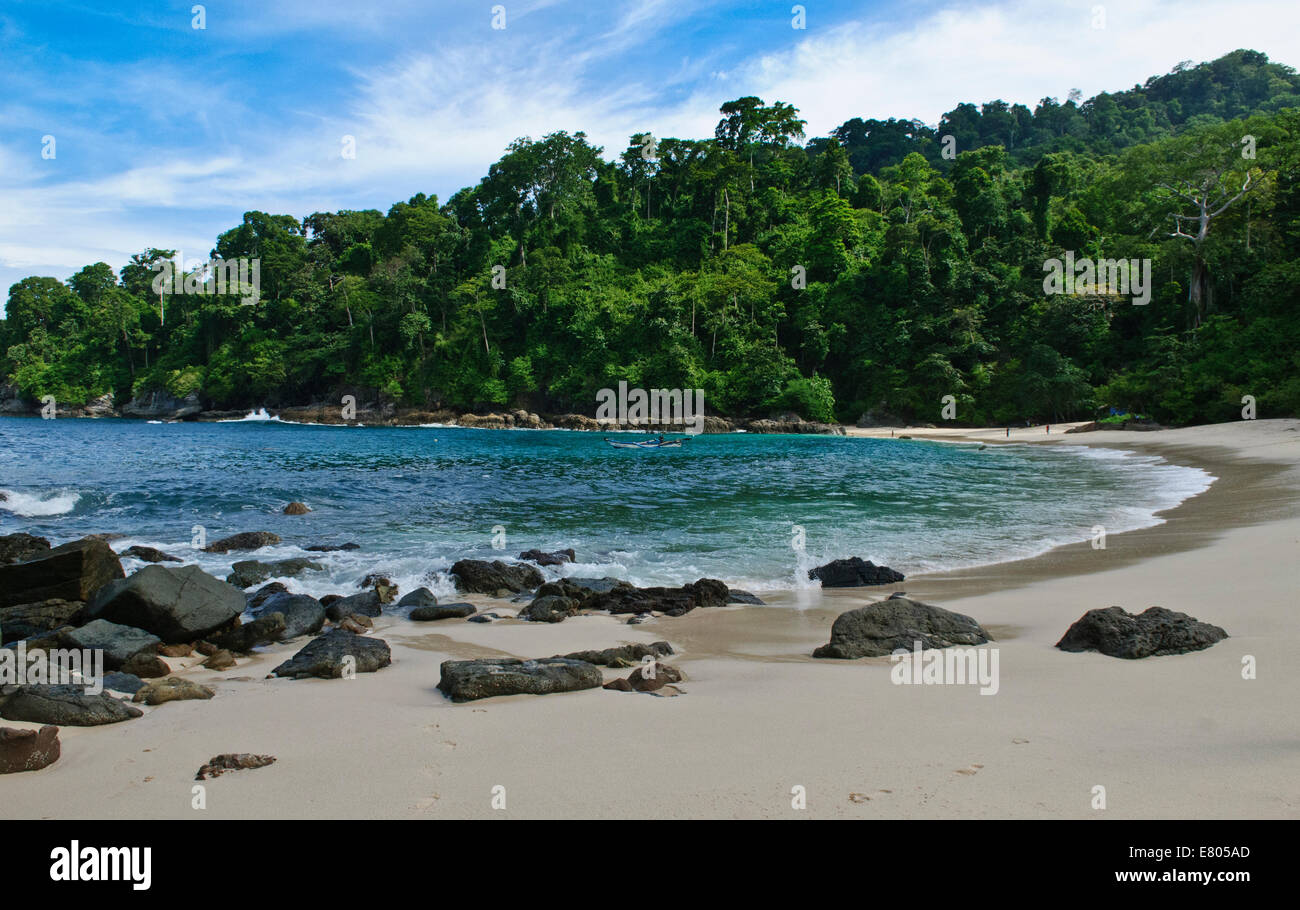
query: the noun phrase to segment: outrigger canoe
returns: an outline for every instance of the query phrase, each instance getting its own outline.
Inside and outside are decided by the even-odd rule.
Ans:
[[[655,449],[673,447],[680,447],[686,439],[682,438],[661,440],[651,440],[636,442],[621,442],[606,438],[605,441],[615,448],[648,449]]]

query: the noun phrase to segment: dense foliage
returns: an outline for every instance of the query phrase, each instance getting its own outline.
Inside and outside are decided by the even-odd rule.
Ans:
[[[215,408],[304,403],[363,386],[405,405],[474,408],[509,405],[593,413],[595,390],[625,380],[635,387],[704,388],[710,412],[740,415],[792,410],[809,418],[855,420],[864,412],[937,422],[943,396],[953,395],[961,423],[1059,420],[1117,406],[1175,422],[1230,419],[1253,394],[1263,417],[1300,413],[1300,76],[1254,51],[1239,51],[1211,63],[1180,67],[1129,91],[1037,105],[959,105],[934,130],[916,122],[855,120],[805,145],[797,109],[748,97],[726,103],[714,138],[696,139],[636,137],[610,162],[579,133],[517,140],[479,183],[444,202],[421,193],[387,211],[344,211],[299,217],[252,212],[217,239],[214,257],[261,259],[261,301],[244,307],[236,296],[154,294],[152,262],[173,251],[145,249],[116,275],[104,262],[87,266],[66,282],[33,276],[12,286],[0,332],[0,373],[30,396],[77,403],[112,391],[119,399],[159,388],[181,397],[196,389]],[[1146,307],[1114,295],[1047,295],[1043,263],[1068,251],[1079,257],[1151,259],[1155,289]]]

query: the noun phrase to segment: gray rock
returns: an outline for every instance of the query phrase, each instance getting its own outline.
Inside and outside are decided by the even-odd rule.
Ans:
[[[340,598],[330,602],[326,608],[327,617],[332,621],[337,623],[349,615],[356,614],[371,617],[376,617],[382,615],[382,603],[378,594],[373,591],[365,591],[358,594]]]
[[[1108,608],[1090,610],[1070,627],[1055,647],[1068,652],[1098,651],[1109,656],[1128,659],[1179,654],[1202,650],[1228,637],[1224,629],[1198,620],[1185,614],[1154,606],[1138,614],[1130,614],[1117,605]]]
[[[83,602],[52,599],[30,604],[23,604],[0,608],[0,643],[7,643],[45,634],[75,622],[85,606]]]
[[[518,559],[533,562],[541,566],[552,566],[573,563],[576,559],[575,551],[571,548],[549,552],[545,552],[538,549],[532,549],[519,554]]]
[[[122,407],[123,417],[160,420],[178,420],[197,415],[202,411],[202,405],[197,390],[180,399],[164,390],[153,390],[136,395],[132,400]]]
[[[598,579],[592,578],[569,577],[561,580],[570,584],[594,593],[606,593],[619,585],[628,583],[613,577],[606,577]]]
[[[347,551],[360,549],[360,545],[350,542],[339,545],[313,545],[303,548],[307,551],[312,552],[322,552]]]
[[[402,597],[397,603],[397,607],[417,607],[432,606],[437,604],[437,597],[426,587],[420,587]]]
[[[115,671],[139,652],[154,654],[158,645],[162,644],[161,639],[147,631],[102,619],[98,619],[64,634],[63,638],[68,647],[90,650],[102,650],[104,654],[104,667]]]
[[[226,578],[227,583],[242,588],[252,587],[274,577],[294,577],[308,570],[321,571],[325,568],[321,564],[299,557],[269,562],[264,562],[253,560],[238,561],[233,564],[231,573]]]
[[[268,612],[248,623],[229,630],[213,638],[211,644],[217,649],[246,654],[256,647],[280,640],[287,637],[287,620],[282,612]]]
[[[452,618],[466,618],[471,616],[477,611],[473,605],[466,603],[450,603],[452,604],[433,605],[417,607],[411,611],[409,618],[413,621],[433,621]]]
[[[251,610],[256,610],[262,607],[266,600],[277,594],[288,594],[288,588],[281,582],[271,582],[258,589],[257,591],[247,596],[247,607]]]
[[[158,636],[166,643],[188,642],[201,638],[226,626],[245,609],[246,601],[240,590],[205,573],[197,565],[173,569],[151,564],[127,578],[115,581],[103,587],[89,603],[85,612],[85,619],[105,618],[111,621],[144,629]]]
[[[104,688],[132,695],[145,685],[144,680],[133,674],[118,672],[104,674],[102,682]]]
[[[501,616],[493,612],[485,612],[476,614],[468,617],[466,621],[477,623],[490,623],[501,619]]]
[[[18,562],[23,562],[48,552],[52,547],[47,539],[20,532],[12,534],[0,536],[0,565],[6,565]],[[1,501],[4,494],[0,494]]]
[[[683,588],[650,587],[638,588],[626,583],[621,583],[607,592],[593,595],[584,606],[589,609],[607,611],[614,614],[660,612],[676,617],[687,613],[698,605],[694,596]]]
[[[272,532],[242,532],[219,540],[204,548],[205,552],[220,553],[225,553],[237,550],[255,550],[265,546],[281,543],[281,538]]]
[[[105,693],[87,695],[82,687],[69,685],[29,685],[19,687],[16,692],[0,704],[0,717],[10,720],[64,726],[93,726],[119,722],[142,716],[143,712]]]
[[[464,559],[454,564],[450,573],[456,578],[457,589],[463,592],[496,595],[503,590],[512,593],[519,593],[539,587],[545,580],[536,567],[524,564],[508,564],[499,560],[490,561]]]
[[[262,607],[263,612],[274,611],[283,615],[285,627],[281,634],[281,640],[286,640],[305,635],[313,635],[320,631],[326,619],[326,609],[318,600],[307,595],[278,594],[269,598]]]
[[[552,623],[557,623],[577,613],[580,607],[580,602],[570,598],[559,596],[548,595],[537,597],[527,606],[518,613],[518,618],[526,621]]]
[[[890,584],[903,581],[905,576],[888,567],[876,565],[870,561],[855,557],[839,559],[808,571],[808,579],[813,580],[820,580],[823,588],[867,586]]]
[[[843,613],[833,622],[829,644],[816,648],[813,657],[849,659],[890,655],[896,649],[913,650],[914,642],[919,641],[922,649],[944,648],[956,645],[975,645],[987,643],[990,639],[987,633],[970,617],[903,597],[892,598]]]
[[[738,589],[729,589],[728,603],[736,603],[754,605],[766,605],[761,599],[752,593]]]
[[[170,555],[151,547],[137,545],[127,548],[119,556],[131,557],[149,563],[172,562],[183,562],[181,558]]]
[[[658,641],[650,644],[634,643],[605,649],[598,651],[582,651],[563,655],[564,659],[579,660],[602,666],[619,668],[637,664],[646,657],[651,656],[656,658],[674,655],[675,651],[667,641]]]
[[[497,696],[521,694],[547,694],[596,688],[602,685],[603,679],[600,669],[591,663],[565,658],[548,658],[535,660],[493,659],[446,661],[441,664],[441,679],[437,687],[454,701],[461,702]]]
[[[391,664],[391,652],[387,643],[380,639],[362,636],[341,630],[334,630],[313,640],[286,662],[277,667],[270,675],[295,679],[310,678],[339,678],[343,676],[348,664],[347,658],[353,658],[352,669],[356,672],[374,672]]]
[[[88,537],[39,553],[24,561],[0,566],[0,607],[34,603],[52,599],[71,601],[89,601],[94,592],[116,579],[123,579],[124,573],[117,555],[104,541]]]

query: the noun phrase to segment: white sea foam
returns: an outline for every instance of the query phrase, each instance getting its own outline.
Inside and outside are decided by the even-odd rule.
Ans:
[[[81,497],[77,492],[59,490],[54,492],[28,493],[0,489],[0,510],[4,510],[23,517],[42,517],[66,514],[72,511]]]

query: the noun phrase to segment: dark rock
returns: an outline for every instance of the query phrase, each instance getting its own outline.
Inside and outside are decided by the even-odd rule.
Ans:
[[[256,610],[262,607],[267,599],[277,594],[288,594],[288,589],[282,582],[270,582],[257,590],[255,593],[247,596],[247,608],[251,610]]]
[[[167,663],[150,651],[143,651],[135,654],[122,663],[120,668],[122,672],[146,679],[153,679],[167,676],[171,671]]]
[[[436,604],[414,608],[410,613],[409,618],[413,621],[423,622],[454,618],[466,618],[471,616],[477,611],[473,605],[466,603],[452,603],[440,605]]]
[[[146,652],[151,656],[155,656],[157,646],[162,643],[159,638],[144,630],[111,622],[103,619],[99,619],[66,633],[63,637],[68,647],[87,650],[102,650],[104,654],[104,667],[114,671],[127,663],[130,658],[141,652]]]
[[[287,624],[285,614],[278,612],[269,612],[246,624],[232,629],[217,636],[210,644],[211,651],[199,650],[209,658],[222,649],[239,653],[249,653],[256,647],[280,640],[286,636]]]
[[[628,619],[626,624],[631,625],[642,624],[653,618],[651,614],[647,613],[638,613]]]
[[[1198,620],[1185,614],[1154,606],[1138,614],[1130,614],[1117,605],[1108,608],[1090,610],[1070,627],[1055,647],[1068,652],[1098,651],[1109,656],[1128,659],[1179,654],[1202,650],[1228,637],[1224,629]]]
[[[0,717],[10,720],[64,726],[93,726],[118,722],[142,716],[143,712],[105,693],[93,695],[87,694],[82,687],[70,685],[29,685],[19,687],[16,692],[0,704]]]
[[[726,584],[720,580],[704,578],[692,583],[685,584],[682,589],[693,597],[697,606],[704,608],[725,606],[729,600],[729,590]]]
[[[52,599],[71,601],[89,601],[93,593],[114,580],[124,578],[124,573],[116,553],[102,540],[84,538],[40,553],[24,561],[0,566],[0,607],[34,603]]]
[[[604,610],[614,614],[660,612],[676,617],[684,614],[698,606],[694,596],[683,588],[670,588],[658,587],[638,588],[626,583],[621,583],[607,592],[593,595],[585,605],[587,609]]]
[[[613,667],[624,667],[635,664],[647,657],[657,657],[669,656],[675,653],[671,645],[665,641],[658,641],[648,645],[639,643],[628,644],[596,651],[582,651],[563,655],[564,659],[579,660],[602,666]]]
[[[374,672],[391,664],[391,652],[387,643],[380,639],[367,637],[336,629],[313,640],[286,662],[277,667],[270,675],[295,679],[310,678],[339,678],[343,676],[350,662],[355,672]]]
[[[904,580],[904,575],[888,567],[877,566],[870,561],[855,557],[839,559],[808,571],[808,579],[820,579],[823,587],[849,587],[891,584]]]
[[[628,583],[613,577],[606,577],[599,579],[575,577],[568,577],[560,580],[577,588],[584,589],[591,593],[605,593],[622,584]]]
[[[545,552],[538,549],[532,549],[519,554],[518,559],[533,562],[541,566],[552,566],[575,562],[576,558],[575,552],[572,548],[549,552]]]
[[[308,570],[320,571],[324,568],[321,564],[299,557],[269,562],[263,562],[254,560],[238,561],[233,564],[231,573],[226,578],[227,583],[240,588],[252,587],[274,577],[294,577]]]
[[[327,594],[329,595],[324,595],[319,599],[322,605],[327,607],[336,602],[343,599],[343,595],[337,594]]]
[[[518,613],[518,618],[526,621],[552,623],[557,623],[577,613],[580,607],[580,602],[567,597],[547,595],[537,597],[527,606]]]
[[[303,503],[295,501],[290,503],[284,507],[283,514],[288,515],[302,515],[313,511]]]
[[[501,616],[493,612],[486,612],[473,615],[468,617],[466,621],[478,623],[490,623],[501,619]]]
[[[151,547],[137,545],[127,548],[119,556],[131,557],[149,563],[172,562],[183,562],[181,558],[170,555]]]
[[[349,615],[354,614],[371,617],[376,617],[382,615],[382,604],[377,594],[373,591],[366,591],[358,594],[337,599],[331,602],[326,608],[327,617],[332,621],[337,622]]]
[[[237,550],[255,550],[265,546],[281,543],[281,538],[272,532],[242,532],[219,540],[204,548],[205,552],[220,553],[225,553]]]
[[[35,730],[0,727],[0,774],[16,773],[39,770],[52,764],[60,758],[61,750],[57,727],[48,725]]]
[[[496,595],[503,590],[512,593],[519,593],[539,587],[545,580],[536,567],[524,564],[508,564],[499,560],[490,561],[464,559],[454,564],[450,572],[456,578],[457,590],[464,592]]]
[[[0,643],[7,643],[48,633],[62,627],[76,622],[85,605],[82,601],[52,599],[35,603],[23,604],[0,608]]]
[[[203,409],[197,389],[183,398],[179,398],[163,390],[152,390],[138,394],[121,408],[123,417],[162,420],[177,420],[197,416]]]
[[[360,549],[360,545],[350,542],[339,545],[314,545],[303,548],[307,551],[312,552],[324,552],[347,551]]]
[[[120,672],[113,672],[104,674],[102,682],[103,688],[132,695],[145,685],[145,681],[136,675]]]
[[[536,660],[496,659],[446,661],[441,664],[441,679],[437,687],[454,701],[461,702],[497,696],[521,694],[546,694],[579,690],[599,687],[604,682],[599,668],[588,662],[563,658],[549,658]]]
[[[763,601],[755,595],[749,592],[737,589],[729,589],[728,603],[736,603],[754,605],[765,605]]]
[[[892,598],[843,613],[833,622],[829,644],[818,647],[813,653],[813,657],[848,659],[891,655],[896,648],[912,652],[914,642],[919,641],[922,649],[944,648],[956,645],[975,645],[987,643],[990,639],[987,633],[970,617],[903,597]]]
[[[48,552],[51,548],[50,542],[46,539],[25,533],[16,533],[0,536],[0,566],[29,560]]]
[[[236,770],[255,769],[268,766],[276,761],[275,756],[243,753],[237,754],[229,753],[216,756],[212,758],[198,770],[195,780],[203,780],[217,777],[226,772]]]
[[[268,599],[263,606],[263,613],[272,612],[282,613],[284,620],[284,628],[280,634],[280,640],[287,640],[304,635],[313,635],[320,631],[326,619],[326,609],[319,601],[307,595],[278,594]]]
[[[652,665],[639,667],[632,672],[626,679],[613,680],[602,688],[624,691],[655,692],[669,684],[681,682],[684,675],[675,667],[655,661]]]
[[[137,691],[132,698],[133,702],[156,706],[172,701],[187,700],[209,700],[216,694],[212,689],[189,680],[177,677],[170,677],[162,681],[147,684]]]
[[[436,596],[426,587],[420,587],[402,597],[397,603],[397,607],[415,607],[432,606],[437,604]]]
[[[86,607],[86,619],[103,618],[144,629],[160,637],[167,643],[189,642],[221,629],[244,611],[247,601],[240,590],[205,573],[197,566],[173,568],[152,565],[143,568],[128,578],[117,580],[103,587]]]
[[[360,585],[361,589],[372,589],[382,604],[392,603],[399,590],[388,577],[376,574],[369,574],[362,579]]]

